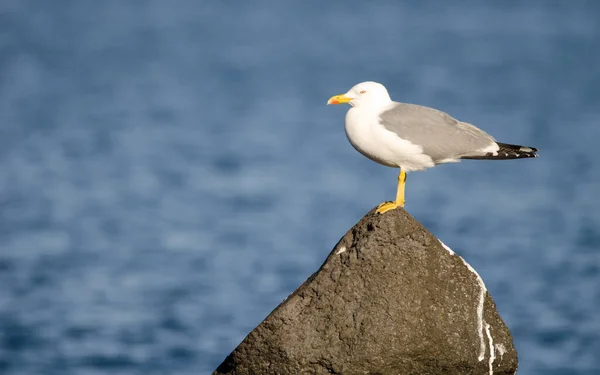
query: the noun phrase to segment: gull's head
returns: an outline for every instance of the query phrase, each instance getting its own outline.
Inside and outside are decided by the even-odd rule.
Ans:
[[[347,103],[354,107],[364,106],[375,107],[383,106],[390,103],[391,99],[386,88],[382,84],[375,82],[368,81],[366,82],[361,82],[350,89],[347,93],[333,96],[328,100],[327,104],[340,104]]]

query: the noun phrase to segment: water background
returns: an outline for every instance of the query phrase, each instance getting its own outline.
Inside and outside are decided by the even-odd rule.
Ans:
[[[319,267],[338,239],[372,207],[395,196],[396,170],[377,165],[352,150],[343,133],[344,106],[325,106],[326,99],[365,79],[385,83],[394,99],[436,107],[486,130],[502,141],[539,147],[540,159],[509,162],[463,162],[408,175],[407,210],[480,272],[513,336],[520,357],[520,374],[600,374],[600,162],[600,1],[357,1],[332,2],[316,1],[45,1],[3,0],[0,4],[0,373],[7,375],[60,374],[209,374],[256,324]]]

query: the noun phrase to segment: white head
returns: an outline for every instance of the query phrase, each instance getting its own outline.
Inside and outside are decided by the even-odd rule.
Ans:
[[[337,95],[330,98],[327,104],[339,104],[348,103],[354,107],[364,106],[375,107],[380,107],[390,103],[391,99],[386,88],[381,84],[376,82],[368,81],[366,82],[362,82],[354,86],[346,93],[341,95]]]

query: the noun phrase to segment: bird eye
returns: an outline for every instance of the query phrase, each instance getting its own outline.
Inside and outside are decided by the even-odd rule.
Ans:
[[[358,93],[361,94],[365,94],[366,92],[366,90],[362,90]]]

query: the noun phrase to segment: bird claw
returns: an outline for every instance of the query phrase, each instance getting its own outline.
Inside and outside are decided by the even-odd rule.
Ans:
[[[401,202],[402,203],[395,202],[391,202],[387,201],[389,202],[384,202],[379,205],[376,211],[377,213],[382,214],[388,211],[395,209],[399,207],[403,207],[405,203]]]

